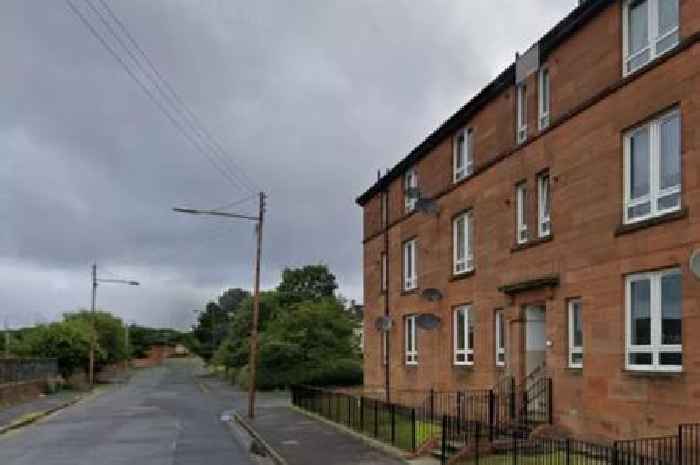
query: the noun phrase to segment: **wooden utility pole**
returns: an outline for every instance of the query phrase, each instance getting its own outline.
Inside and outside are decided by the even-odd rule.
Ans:
[[[258,328],[260,296],[260,276],[263,228],[265,205],[265,195],[262,191],[259,195],[259,210],[258,221],[256,226],[257,246],[255,265],[254,296],[252,325],[251,329],[250,344],[249,371],[249,394],[248,417],[252,419],[255,415],[256,378],[257,348]]]

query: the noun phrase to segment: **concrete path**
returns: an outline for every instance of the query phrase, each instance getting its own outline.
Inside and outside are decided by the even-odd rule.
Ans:
[[[70,391],[62,391],[55,394],[40,397],[36,399],[12,406],[0,409],[0,431],[28,417],[36,415],[59,408],[64,405],[71,403],[80,398],[83,394]]]
[[[289,393],[259,393],[257,397],[256,419],[248,423],[291,465],[393,465],[406,464],[403,460],[389,456],[372,447],[362,440],[338,430],[332,426],[309,417],[290,408]],[[213,379],[208,379],[203,381],[213,394],[228,401],[242,416],[247,413],[247,394],[238,391],[220,381]]]
[[[251,465],[247,452],[234,438],[228,426],[220,421],[220,413],[230,407],[225,401],[202,390],[197,381],[197,376],[203,372],[200,364],[192,360],[173,360],[160,367],[137,372],[128,384],[111,389],[93,398],[89,398],[32,425],[0,437],[0,464],[7,465],[222,465]]]

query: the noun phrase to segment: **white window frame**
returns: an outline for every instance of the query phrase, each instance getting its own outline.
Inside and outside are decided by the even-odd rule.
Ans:
[[[472,128],[465,128],[458,132],[454,139],[453,156],[453,182],[457,183],[463,179],[473,174],[474,168],[474,136]],[[463,166],[459,166],[458,163],[460,152],[461,148],[462,154]],[[462,142],[460,146],[460,141]]]
[[[506,359],[505,330],[504,310],[497,310],[495,313],[495,365],[498,367],[505,367],[506,363]]]
[[[472,209],[457,216],[453,221],[453,275],[460,275],[468,273],[474,270],[474,252],[473,247],[474,223]],[[459,257],[459,237],[460,221],[465,230],[463,235],[464,245],[463,243],[465,256]]]
[[[418,365],[417,329],[416,322],[416,315],[411,315],[406,317],[405,318],[405,362],[407,366],[414,366]]]
[[[380,270],[381,274],[380,289],[383,293],[387,291],[387,268],[388,262],[387,264],[388,258],[386,252],[382,252],[380,258]]]
[[[675,268],[656,272],[640,273],[627,276],[626,281],[626,332],[626,342],[625,365],[627,370],[638,371],[679,372],[683,371],[683,366],[669,365],[660,365],[660,353],[683,353],[683,345],[666,345],[661,343],[662,298],[661,293],[661,279],[666,276],[675,275],[682,276],[680,268]],[[631,326],[632,305],[631,290],[633,282],[650,280],[650,328],[651,334],[650,345],[639,346],[631,344],[632,331]],[[652,365],[638,365],[630,363],[630,355],[636,353],[650,353],[652,357]],[[681,310],[681,319],[684,317]]]
[[[675,28],[668,31],[659,37],[659,7],[658,0],[647,0],[647,10],[648,42],[646,47],[633,54],[630,54],[630,44],[629,37],[630,27],[629,20],[630,6],[637,0],[624,0],[623,5],[623,77],[631,74],[657,59],[675,48],[680,42],[680,4],[679,7],[679,23]],[[674,34],[678,35],[676,42],[666,50],[659,53],[657,50],[659,43]],[[646,52],[649,52],[649,60],[641,64],[634,68],[630,68],[630,64],[633,60]]]
[[[471,322],[472,306],[470,305],[464,305],[456,308],[453,312],[453,339],[454,349],[453,364],[459,366],[474,366],[474,338],[470,337],[469,330]],[[465,347],[458,347],[458,336],[460,332],[463,332]],[[459,320],[458,316],[460,313],[464,314],[464,327],[459,329]],[[464,360],[462,361],[458,360],[458,356],[463,356]]]
[[[418,286],[416,265],[417,243],[416,239],[407,240],[403,245],[403,289],[407,291],[415,290]],[[408,264],[411,265],[409,270]]]
[[[523,83],[516,86],[516,115],[517,131],[516,138],[517,144],[521,144],[527,140],[528,131],[527,122],[527,85]]]
[[[523,244],[527,243],[529,238],[527,222],[527,186],[524,181],[516,186],[516,240],[518,244]]]
[[[411,168],[405,173],[404,178],[404,191],[405,209],[407,213],[413,212],[415,209],[416,203],[418,199],[408,194],[409,189],[418,189],[418,177],[416,168]]]
[[[552,207],[551,184],[551,179],[548,172],[538,175],[538,233],[540,238],[545,238],[551,236],[551,213]],[[545,212],[545,203],[549,203],[549,212]]]
[[[547,66],[540,68],[538,82],[539,90],[538,94],[539,106],[539,119],[538,117],[539,130],[541,131],[549,127],[550,123],[551,103],[551,74]]]
[[[679,210],[682,208],[682,180],[683,176],[682,155],[682,118],[679,110],[675,109],[626,133],[624,137],[624,207],[623,216],[625,224],[632,224]],[[678,118],[679,138],[679,162],[681,178],[680,184],[661,190],[660,185],[661,135],[660,127],[663,123],[674,118]],[[645,129],[649,131],[649,152],[650,166],[649,170],[650,180],[650,190],[649,195],[635,199],[631,199],[631,142],[634,135]],[[665,209],[658,209],[658,201],[662,198],[678,193],[681,199],[678,205]],[[645,215],[630,218],[629,209],[642,204],[650,202],[650,212]]]
[[[575,345],[575,337],[574,333],[575,329],[574,325],[575,321],[575,317],[574,313],[578,305],[578,311],[583,315],[582,299],[571,299],[568,303],[568,337],[569,341],[568,364],[569,368],[576,368],[578,369],[583,368],[583,359],[580,362],[574,361],[574,355],[579,355],[583,358],[584,352],[584,347],[583,343],[579,346]],[[583,333],[583,328],[580,329]]]

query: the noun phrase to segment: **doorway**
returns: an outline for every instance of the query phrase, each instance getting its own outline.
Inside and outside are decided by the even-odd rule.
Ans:
[[[525,313],[525,376],[527,377],[539,368],[545,366],[546,356],[546,319],[545,308],[542,306],[527,306]]]

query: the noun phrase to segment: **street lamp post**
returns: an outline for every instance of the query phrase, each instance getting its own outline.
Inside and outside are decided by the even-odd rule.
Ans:
[[[259,209],[257,217],[232,213],[228,213],[215,210],[201,210],[186,208],[173,208],[174,212],[201,215],[217,216],[236,219],[243,219],[256,222],[256,252],[254,286],[253,313],[250,342],[249,370],[250,370],[248,413],[248,418],[254,418],[255,414],[256,374],[257,350],[259,307],[260,272],[261,264],[262,240],[264,216],[265,210],[266,194],[260,191],[259,196]]]
[[[89,357],[89,383],[92,388],[94,385],[94,368],[95,362],[96,336],[96,298],[98,283],[106,283],[123,284],[137,286],[141,283],[132,280],[112,279],[98,279],[97,274],[97,265],[95,262],[92,267],[92,288],[91,311],[91,335]]]

